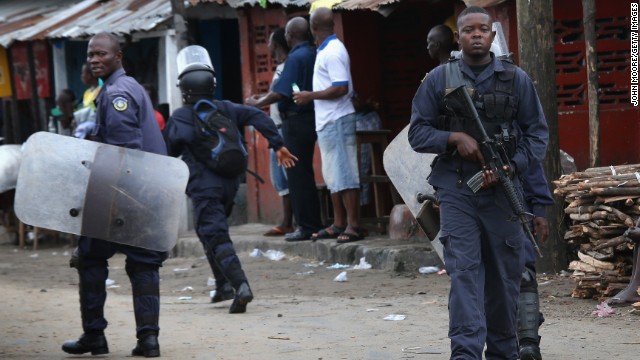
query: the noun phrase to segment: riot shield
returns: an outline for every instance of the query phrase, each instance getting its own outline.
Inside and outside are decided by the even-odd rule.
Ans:
[[[158,251],[168,251],[176,244],[180,214],[185,198],[184,194],[189,174],[187,166],[180,160],[166,156],[43,132],[39,132],[31,136],[24,145],[22,160],[17,183],[15,201],[15,213],[21,221],[31,225]]]
[[[16,187],[17,178],[20,166],[21,156],[21,145],[0,145],[0,193],[13,189]]]
[[[436,155],[428,153],[417,153],[411,147],[408,141],[409,124],[389,143],[384,152],[383,159],[383,165],[389,178],[420,226],[431,241],[432,246],[444,264],[443,247],[439,239],[439,215],[433,207],[432,201],[428,197],[433,197],[434,191],[433,187],[428,183],[427,178],[431,171],[430,165]]]

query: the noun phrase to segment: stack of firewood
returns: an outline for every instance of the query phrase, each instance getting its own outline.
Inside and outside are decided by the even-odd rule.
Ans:
[[[628,285],[633,261],[633,243],[622,234],[630,227],[634,227],[640,215],[640,164],[631,165],[591,168],[581,172],[576,172],[563,176],[554,182],[556,186],[554,193],[563,196],[568,204],[564,210],[571,221],[571,225],[564,237],[568,244],[577,249],[577,260],[570,262],[569,269],[574,271],[571,277],[578,283],[571,296],[581,298],[603,298],[613,296]]]

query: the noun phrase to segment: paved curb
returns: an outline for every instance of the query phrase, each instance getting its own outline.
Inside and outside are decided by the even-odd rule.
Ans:
[[[357,264],[362,256],[373,268],[387,270],[417,272],[419,267],[426,266],[443,266],[429,243],[401,240],[392,240],[385,236],[376,235],[370,236],[363,240],[346,244],[339,244],[334,240],[287,242],[281,237],[265,237],[261,235],[270,229],[269,225],[253,223],[230,227],[231,238],[238,253],[251,251],[256,248],[263,251],[272,250],[278,250],[283,252],[288,256],[295,256],[333,263],[350,264]],[[187,234],[178,238],[178,242],[171,255],[177,257],[199,257],[204,256],[203,248],[195,234]]]

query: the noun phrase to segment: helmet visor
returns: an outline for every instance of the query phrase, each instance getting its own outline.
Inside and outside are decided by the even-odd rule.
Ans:
[[[207,50],[201,46],[196,45],[192,45],[181,49],[177,56],[177,65],[178,75],[182,74],[186,67],[193,64],[201,64],[206,66],[213,70],[213,66]]]

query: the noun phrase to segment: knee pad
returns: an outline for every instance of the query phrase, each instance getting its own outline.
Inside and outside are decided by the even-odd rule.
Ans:
[[[145,296],[150,296],[159,297],[159,276],[158,272],[159,266],[155,265],[140,263],[133,263],[127,262],[125,269],[131,281],[132,287],[132,293],[134,298]]]
[[[525,339],[536,342],[536,344],[539,340],[538,330],[540,322],[539,303],[538,294],[526,292],[520,294],[519,300],[518,319],[518,339],[521,341]]]
[[[231,238],[227,235],[225,236],[220,236],[203,240],[204,249],[208,252],[212,252],[217,257],[220,252],[224,251],[225,244],[231,244]]]
[[[159,265],[148,264],[144,263],[131,262],[127,262],[125,266],[126,273],[130,277],[134,276],[137,273],[145,272],[156,271],[159,269]]]

